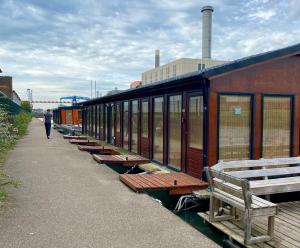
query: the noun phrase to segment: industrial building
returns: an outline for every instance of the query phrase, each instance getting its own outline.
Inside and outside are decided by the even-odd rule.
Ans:
[[[222,65],[205,69],[143,86],[112,95],[94,99],[82,103],[83,117],[83,133],[151,159],[154,162],[199,178],[203,175],[203,167],[214,165],[219,160],[257,159],[261,158],[299,156],[300,128],[300,44],[241,59]]]
[[[142,84],[152,83],[172,78],[192,72],[215,66],[226,63],[226,61],[217,60],[211,59],[211,51],[212,29],[212,16],[213,8],[210,6],[204,6],[201,11],[202,13],[202,59],[185,58],[181,58],[166,64],[160,66],[160,51],[158,48],[155,52],[155,68],[154,68],[142,73]]]

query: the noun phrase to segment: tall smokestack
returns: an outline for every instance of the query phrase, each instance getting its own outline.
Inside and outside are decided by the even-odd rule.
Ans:
[[[211,47],[212,27],[212,13],[214,10],[212,6],[205,6],[201,9],[202,15],[202,58],[205,59],[211,59]]]
[[[155,68],[159,67],[160,65],[160,50],[158,49],[156,50],[155,51]]]

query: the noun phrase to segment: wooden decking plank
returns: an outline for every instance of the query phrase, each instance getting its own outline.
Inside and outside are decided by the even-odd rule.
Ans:
[[[293,236],[290,236],[291,233],[290,233],[288,229],[278,228],[278,226],[275,230],[276,235],[275,233],[276,240],[280,240],[282,244],[286,246],[287,247],[297,247],[299,248],[299,244],[300,245],[299,241],[295,240]],[[256,229],[260,228],[266,232],[265,230],[267,230],[267,224],[266,224],[255,222],[254,221],[253,226],[257,228]],[[276,223],[276,220],[275,221]]]
[[[196,187],[201,187],[201,183],[200,179],[195,185],[195,183],[191,184],[189,182],[188,177],[186,177],[182,174],[178,175],[180,173],[166,173],[164,174],[132,174],[128,175],[120,176],[121,181],[125,183],[125,185],[128,180],[128,186],[135,189],[136,191],[157,190],[165,189],[168,190],[183,189],[185,188],[191,190],[195,188]],[[178,178],[182,178],[186,179],[183,181],[179,181],[178,185],[174,185],[174,180],[178,180]],[[176,193],[180,194],[180,192]]]
[[[132,175],[134,179],[142,182],[148,186],[144,188],[150,189],[153,188],[157,188],[157,184],[155,184],[152,182],[150,181],[152,180],[146,180],[143,176],[145,175],[141,175],[137,174],[138,175]]]
[[[124,175],[119,176],[124,178],[128,181],[129,181],[133,184],[136,189],[136,191],[144,191],[144,189],[149,187],[148,185],[140,181],[135,178],[131,177],[130,174],[122,174]]]
[[[151,182],[154,186],[154,187],[159,188],[164,188],[161,183],[161,182],[157,180],[157,179],[153,177],[149,177],[149,175],[145,174],[147,175],[140,175],[140,177],[147,181]]]
[[[275,241],[279,242],[279,247],[290,248],[299,248],[299,245],[298,247],[296,242],[295,244],[295,241],[284,235],[278,235],[278,234],[276,231],[275,237]],[[257,225],[258,224],[254,222],[253,225],[253,227],[259,231],[264,232],[262,231],[266,232],[266,228],[268,227],[264,227]],[[277,248],[278,248],[278,246],[274,246]],[[267,242],[268,243],[271,241]]]
[[[300,241],[298,235],[299,237],[299,232],[296,230],[291,229],[290,225],[276,217],[275,222],[275,228],[276,236],[281,238],[287,241],[288,242],[292,243],[295,245],[297,242],[300,246]],[[253,222],[257,225],[261,227],[265,230],[267,230],[267,222],[266,218],[263,222],[261,219],[257,219]]]
[[[132,179],[123,174],[124,175],[120,175],[120,181],[121,181],[125,184],[132,189],[137,192],[138,192],[142,191],[139,189],[143,187],[141,186],[134,181],[132,181]]]
[[[151,180],[154,180],[161,185],[161,188],[165,188],[170,189],[172,186],[172,184],[164,179],[162,174],[158,176],[155,174],[151,174]]]
[[[150,174],[155,178],[156,178],[166,185],[166,187],[167,187],[169,188],[174,186],[174,185],[170,180],[166,180],[164,177],[165,174],[169,174],[170,173],[167,173],[163,174]]]
[[[146,175],[141,174],[140,176],[138,173],[138,177],[137,176],[133,178],[138,178],[138,179],[144,182],[149,185],[149,188],[161,188],[161,185],[158,184],[152,180]]]
[[[186,186],[201,186],[202,184],[201,185],[201,180],[199,179],[197,179],[183,173],[176,173],[177,175],[176,174],[175,178],[177,181],[178,186],[180,187],[181,185]],[[167,175],[165,176],[170,178],[170,175]]]
[[[187,179],[182,176],[181,177],[181,173],[169,173],[165,175],[165,178],[171,182],[175,180],[177,181],[177,185],[175,186],[179,186],[178,187],[187,185],[189,183],[185,180]]]

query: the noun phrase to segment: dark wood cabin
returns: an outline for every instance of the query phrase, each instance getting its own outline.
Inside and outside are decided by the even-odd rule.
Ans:
[[[120,93],[91,100],[82,103],[83,117],[83,133],[144,156],[160,164],[199,178],[203,175],[203,168],[215,164],[219,160],[258,159],[260,158],[298,156],[300,135],[300,44],[285,48],[249,57],[218,66],[162,81],[127,90]]]
[[[53,123],[61,125],[59,124],[66,125],[64,124],[77,125],[82,124],[82,111],[80,106],[63,106],[55,109],[53,109]]]

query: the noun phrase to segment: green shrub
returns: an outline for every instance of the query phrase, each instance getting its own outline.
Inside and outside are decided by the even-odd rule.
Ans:
[[[31,114],[27,112],[20,112],[14,115],[8,113],[7,109],[5,105],[0,105],[0,206],[7,194],[5,192],[3,188],[7,185],[12,185],[17,187],[18,183],[8,176],[2,171],[1,165],[5,160],[5,156],[8,150],[12,148],[16,142],[18,138],[19,138],[26,134],[28,125],[31,120]]]

